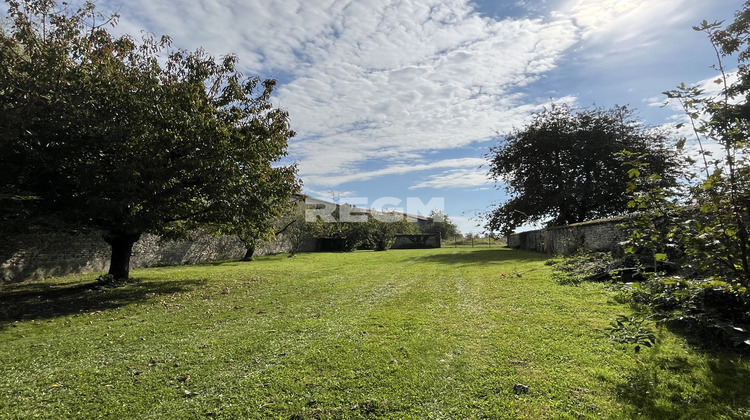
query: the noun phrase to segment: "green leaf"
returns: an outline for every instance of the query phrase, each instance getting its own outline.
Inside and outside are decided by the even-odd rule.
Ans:
[[[633,168],[628,171],[628,177],[632,179],[632,178],[636,178],[640,176],[641,173],[638,169],[634,168]]]
[[[658,253],[654,255],[656,261],[666,261],[667,259],[667,254],[662,253]]]

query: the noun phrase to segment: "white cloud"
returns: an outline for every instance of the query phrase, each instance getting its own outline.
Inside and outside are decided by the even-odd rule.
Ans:
[[[313,175],[307,177],[307,181],[314,185],[337,185],[348,182],[363,181],[382,176],[403,174],[412,172],[443,168],[473,166],[478,166],[487,162],[483,159],[477,158],[462,158],[460,159],[450,159],[426,163],[408,164],[399,164],[372,171],[366,171],[354,173],[334,175],[329,174],[325,175]]]
[[[437,175],[430,176],[428,179],[410,187],[409,190],[424,188],[444,189],[447,188],[462,188],[482,186],[489,184],[487,170],[479,168],[474,168],[470,169],[456,169],[443,172]]]
[[[708,10],[717,6],[710,1],[674,0],[568,0],[554,16],[571,18],[579,28],[582,41],[580,49],[586,50],[590,60],[594,61],[619,62],[643,61],[648,57],[663,57],[665,53],[664,48],[669,48],[678,39],[691,35],[690,27],[696,23],[696,16],[707,16]]]
[[[359,172],[364,163],[382,159],[404,162],[434,150],[445,150],[484,140],[525,121],[531,111],[538,110],[540,104],[523,104],[527,98],[517,92],[554,68],[561,55],[579,40],[578,30],[570,19],[538,20],[521,19],[496,21],[477,14],[468,0],[353,0],[213,1],[175,0],[169,1],[129,0],[127,10],[121,10],[124,29],[147,27],[151,32],[171,34],[180,46],[191,49],[201,45],[212,54],[236,52],[248,73],[282,77],[287,81],[280,85],[274,101],[289,112],[293,127],[299,134],[292,142],[290,151],[299,161],[300,172],[307,184],[364,179],[360,176],[330,175]]]
[[[560,0],[543,2],[544,7],[556,8],[543,19],[514,19],[494,20],[476,13],[470,0],[220,0],[127,0],[103,0],[103,7],[122,13],[120,30],[136,34],[142,29],[172,35],[179,48],[193,49],[201,46],[214,55],[232,52],[240,56],[240,65],[249,74],[282,79],[273,101],[290,113],[292,125],[299,135],[291,141],[290,150],[306,185],[314,189],[391,174],[422,170],[431,158],[429,152],[450,150],[487,139],[525,123],[530,115],[552,100],[574,102],[576,98],[527,97],[523,90],[556,68],[566,53],[586,47],[588,58],[626,59],[622,51],[641,51],[657,38],[676,35],[669,32],[677,25],[683,26],[706,4],[687,0]],[[450,185],[436,177],[411,188]],[[458,177],[466,184],[478,185],[478,176],[465,173]],[[381,170],[362,170],[375,164],[382,166]],[[531,3],[521,2],[517,5],[532,9]]]
[[[631,19],[631,15],[647,9],[649,5],[649,1],[639,0],[575,0],[570,10],[577,25],[583,29],[582,37],[585,39],[596,35],[599,33],[611,31],[611,26],[616,25],[620,22]],[[660,0],[660,4],[673,5],[680,2]]]
[[[461,1],[433,2],[431,8],[415,6],[416,2],[406,1],[380,11],[361,7],[346,11],[337,20],[358,24],[341,27],[338,38],[314,43],[318,46],[310,61],[293,81],[280,87],[278,101],[288,109],[301,138],[292,146],[292,152],[303,157],[300,168],[307,182],[316,182],[318,174],[355,172],[360,163],[375,159],[398,159],[404,155],[454,148],[491,137],[496,130],[509,129],[513,124],[525,120],[534,106],[521,106],[522,97],[513,91],[532,82],[545,72],[553,69],[560,54],[576,41],[575,27],[568,21],[545,22],[528,20],[496,22],[471,13]]]

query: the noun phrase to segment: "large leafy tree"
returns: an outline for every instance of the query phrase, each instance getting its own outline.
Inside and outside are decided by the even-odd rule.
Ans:
[[[671,185],[676,182],[681,162],[674,148],[667,149],[668,133],[640,124],[632,110],[624,106],[610,108],[574,109],[567,105],[554,104],[533,116],[529,124],[502,137],[498,145],[491,148],[488,155],[491,178],[505,184],[510,199],[488,213],[488,228],[506,234],[525,223],[545,222],[549,225],[562,225],[621,214],[628,210],[628,170],[617,155],[624,150],[642,154],[647,171],[660,176],[660,184]]]
[[[197,228],[249,237],[273,232],[270,223],[298,186],[295,166],[278,164],[286,153],[288,139],[293,136],[286,111],[274,108],[269,100],[276,81],[245,77],[236,69],[237,57],[231,54],[217,60],[201,50],[193,52],[169,50],[170,38],[115,36],[107,30],[118,18],[99,15],[91,1],[79,9],[60,8],[51,0],[7,1],[9,22],[0,34],[0,214],[6,227],[41,222],[60,227],[88,227],[101,230],[113,250],[109,273],[119,279],[128,279],[132,246],[146,231],[170,238],[180,238]]]

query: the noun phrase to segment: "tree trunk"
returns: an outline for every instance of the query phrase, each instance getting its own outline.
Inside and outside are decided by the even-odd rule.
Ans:
[[[247,248],[246,253],[242,260],[245,261],[252,261],[254,256],[255,248],[254,246],[251,246]]]
[[[110,231],[104,234],[104,239],[111,247],[111,255],[110,266],[108,274],[112,276],[116,280],[129,280],[130,261],[133,245],[140,237],[141,233],[128,233],[120,231]]]

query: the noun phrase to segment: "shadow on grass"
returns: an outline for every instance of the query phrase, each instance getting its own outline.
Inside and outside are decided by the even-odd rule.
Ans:
[[[647,357],[617,390],[620,399],[634,407],[639,417],[669,419],[750,418],[750,364],[747,363],[746,354],[711,342],[710,337],[698,336],[682,323],[669,322],[665,325],[669,331],[685,337],[692,348],[696,349],[702,360],[697,362],[679,354],[662,354],[657,351],[652,357]]]
[[[0,288],[0,329],[7,327],[9,322],[24,320],[49,318],[116,308],[128,304],[146,301],[150,295],[157,294],[174,293],[192,289],[205,283],[204,280],[140,281],[136,279],[123,286],[115,288],[99,288],[95,282],[80,284],[66,284],[58,285],[47,283],[35,283],[13,286],[4,290]]]
[[[626,378],[627,382],[616,388],[620,400],[632,406],[635,410],[633,417],[668,419],[747,418],[750,414],[750,368],[742,357],[735,353],[706,353],[707,368],[700,369],[693,378],[689,375],[699,367],[694,366],[685,358],[658,358],[640,365],[633,374]]]
[[[435,254],[422,257],[419,261],[432,262],[453,265],[457,264],[462,265],[478,264],[497,263],[505,264],[512,263],[526,263],[534,261],[544,261],[552,257],[546,254],[502,248],[487,249],[476,249],[471,252],[467,252],[447,254]]]

